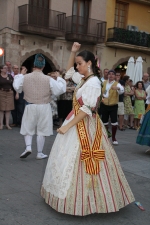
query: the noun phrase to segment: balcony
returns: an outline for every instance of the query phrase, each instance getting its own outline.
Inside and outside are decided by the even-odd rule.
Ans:
[[[143,4],[150,5],[150,0],[129,0],[131,1]]]
[[[115,47],[129,49],[140,50],[144,52],[150,52],[150,34],[143,32],[132,31],[120,28],[109,28],[108,31],[108,36],[106,45],[111,47]]]
[[[89,44],[93,44],[102,43],[105,41],[106,31],[106,22],[101,21],[93,19],[88,18],[88,19],[83,18],[85,17],[74,16],[70,16],[66,18],[66,40],[71,41],[77,41],[82,43],[83,42]]]
[[[55,38],[57,37],[61,37],[65,35],[65,24],[66,14],[62,12],[54,11],[54,10],[36,7],[28,4],[27,4],[19,7],[19,31],[21,32],[33,34],[37,34],[43,36]]]

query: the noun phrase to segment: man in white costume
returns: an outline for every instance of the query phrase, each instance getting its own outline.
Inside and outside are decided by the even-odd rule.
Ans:
[[[34,62],[34,70],[32,73],[26,74],[26,69],[24,68],[21,72],[21,74],[15,76],[13,86],[15,90],[19,93],[24,92],[24,98],[26,102],[26,105],[22,121],[20,133],[24,136],[26,147],[25,151],[20,155],[20,158],[25,158],[32,153],[32,138],[34,134],[37,134],[37,159],[43,159],[49,157],[42,153],[45,141],[45,136],[49,136],[53,134],[53,128],[52,115],[50,103],[51,99],[51,93],[57,96],[66,92],[66,84],[65,80],[58,76],[57,75],[57,80],[43,74],[42,71],[45,65],[45,59],[42,54],[36,54]]]

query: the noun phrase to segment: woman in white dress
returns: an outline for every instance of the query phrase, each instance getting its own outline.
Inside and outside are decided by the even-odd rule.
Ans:
[[[96,108],[101,92],[101,83],[97,76],[97,69],[94,55],[90,52],[86,51],[81,52],[77,55],[76,60],[77,68],[79,73],[75,72],[73,67],[75,55],[80,48],[80,44],[75,42],[72,47],[72,51],[68,63],[68,71],[66,74],[66,79],[72,77],[73,81],[77,84],[74,95],[73,104],[73,109],[64,122],[62,127],[57,130],[58,134],[53,145],[49,158],[46,169],[41,190],[41,194],[47,204],[59,212],[79,216],[83,216],[94,213],[106,213],[115,212],[134,201],[134,197],[122,170],[119,161],[113,148],[108,139],[106,131],[102,122],[96,112]],[[82,78],[80,74],[84,74],[84,78]]]

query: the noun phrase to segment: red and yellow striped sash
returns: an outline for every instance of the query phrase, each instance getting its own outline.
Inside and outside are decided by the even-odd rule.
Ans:
[[[82,120],[76,125],[77,129],[78,136],[80,141],[81,149],[81,161],[84,161],[86,172],[91,175],[93,174],[95,175],[99,173],[100,171],[100,163],[99,161],[104,159],[105,157],[105,151],[100,149],[102,137],[102,131],[98,114],[96,112],[96,130],[95,137],[92,146],[92,148],[89,141],[89,137],[85,126],[84,120]],[[79,103],[76,98],[76,97],[74,93],[73,104],[75,115],[76,116],[79,112],[79,108],[81,107]]]

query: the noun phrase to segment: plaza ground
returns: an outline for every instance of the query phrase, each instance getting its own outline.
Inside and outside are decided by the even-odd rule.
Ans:
[[[36,160],[36,138],[33,139],[33,153],[24,160],[19,159],[20,154],[24,151],[25,147],[23,138],[19,133],[19,128],[13,128],[13,130],[7,130],[5,129],[0,131],[0,225],[148,225],[150,220],[150,155],[146,155],[145,151],[148,147],[144,146],[140,146],[135,143],[137,132],[133,130],[119,131],[117,133],[117,140],[119,141],[119,145],[114,148],[118,156],[127,179],[134,194],[136,201],[139,201],[146,210],[142,211],[133,203],[122,209],[119,212],[106,214],[95,214],[84,217],[78,217],[62,214],[55,211],[44,202],[40,195],[40,189],[47,161],[47,159],[41,160]],[[53,143],[56,135],[56,131],[54,131],[54,135],[45,139],[46,141],[44,149],[44,153],[49,155]]]

